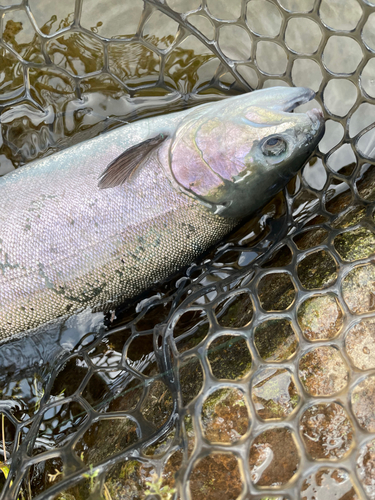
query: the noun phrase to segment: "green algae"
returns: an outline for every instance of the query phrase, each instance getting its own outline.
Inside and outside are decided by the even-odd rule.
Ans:
[[[276,273],[268,274],[261,279],[258,286],[258,295],[262,308],[266,311],[282,311],[288,309],[294,301],[295,297],[295,289],[291,278],[289,274],[281,272],[282,273]]]
[[[339,215],[336,220],[332,224],[332,228],[340,228],[344,229],[357,224],[366,214],[366,208],[362,207],[352,207],[346,212],[343,215]]]
[[[370,230],[363,228],[358,228],[358,229],[339,234],[334,240],[334,244],[335,248],[343,260],[351,262],[361,259],[364,259],[374,254],[375,250],[375,234]]]
[[[201,418],[204,436],[210,441],[229,444],[236,441],[247,432],[249,425],[249,416],[243,393],[237,389],[226,388],[215,391],[205,401],[202,408]]]
[[[248,348],[246,341],[243,337],[226,335],[222,335],[216,339],[210,344],[207,355],[211,368],[213,374],[216,378],[221,379],[237,380],[245,376],[250,371],[252,363],[251,355]]]
[[[337,265],[330,253],[324,250],[318,250],[309,254],[299,263],[297,273],[300,281],[303,287],[309,290],[326,288],[333,284],[337,279]]]
[[[251,298],[248,293],[242,293],[231,297],[231,296],[222,302],[218,304],[215,310],[219,325],[223,327],[234,328],[241,328],[247,326],[250,322],[253,316],[253,306]]]
[[[289,321],[284,319],[276,319],[272,320],[267,320],[256,327],[254,334],[254,343],[260,357],[265,361],[283,361],[289,359],[297,351],[298,341],[296,335]]]

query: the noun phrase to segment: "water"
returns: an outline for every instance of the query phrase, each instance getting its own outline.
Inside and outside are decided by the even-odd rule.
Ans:
[[[373,248],[372,187],[374,100],[373,33],[374,5],[370,2],[326,0],[237,1],[232,2],[187,0],[116,2],[67,1],[56,5],[31,1],[2,8],[1,121],[0,174],[130,121],[265,86],[293,84],[311,86],[317,93],[316,102],[307,106],[321,106],[327,119],[327,132],[310,162],[284,192],[246,224],[191,267],[145,294],[140,300],[105,316],[88,311],[0,348],[2,451],[5,467],[12,466],[8,482],[0,475],[1,498],[142,498],[162,487],[165,499],[177,488],[181,498],[318,498],[330,492],[338,498],[374,498],[373,432],[371,399],[374,367],[370,357],[372,330],[362,319],[372,317],[371,272],[366,275]],[[361,297],[348,285],[351,272],[361,272],[363,293]],[[354,249],[339,234],[358,230],[353,236],[361,245]],[[324,312],[317,327],[315,310]],[[317,442],[313,451],[306,443]],[[327,302],[315,304],[322,295]]]

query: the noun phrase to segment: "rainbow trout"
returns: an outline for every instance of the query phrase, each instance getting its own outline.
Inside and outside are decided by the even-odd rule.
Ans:
[[[267,89],[230,98],[173,114],[151,118],[128,125],[28,165],[0,179],[0,342],[61,316],[74,313],[87,307],[110,309],[192,262],[197,256],[219,241],[243,219],[270,200],[290,180],[306,161],[323,134],[324,122],[321,113],[316,110],[305,113],[290,113],[295,107],[312,99],[315,93],[305,88],[280,88]]]

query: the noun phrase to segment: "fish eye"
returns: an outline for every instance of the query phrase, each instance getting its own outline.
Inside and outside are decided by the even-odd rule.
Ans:
[[[287,144],[285,140],[281,137],[276,136],[272,136],[264,141],[261,147],[262,151],[265,156],[277,156],[285,152],[287,148]]]

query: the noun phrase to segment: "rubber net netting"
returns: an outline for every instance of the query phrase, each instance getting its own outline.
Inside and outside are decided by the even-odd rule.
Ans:
[[[0,174],[128,121],[267,86],[282,85],[308,86],[317,92],[315,102],[303,106],[321,106],[326,118],[326,133],[311,161],[277,198],[199,262],[144,295],[139,303],[127,305],[103,319],[101,313],[84,312],[40,335],[1,345],[0,458],[1,499],[204,499],[375,499],[375,384],[374,213],[375,187],[373,146],[375,113],[375,2],[354,0],[144,0],[42,2],[37,0],[0,5],[0,83],[1,117]]]

